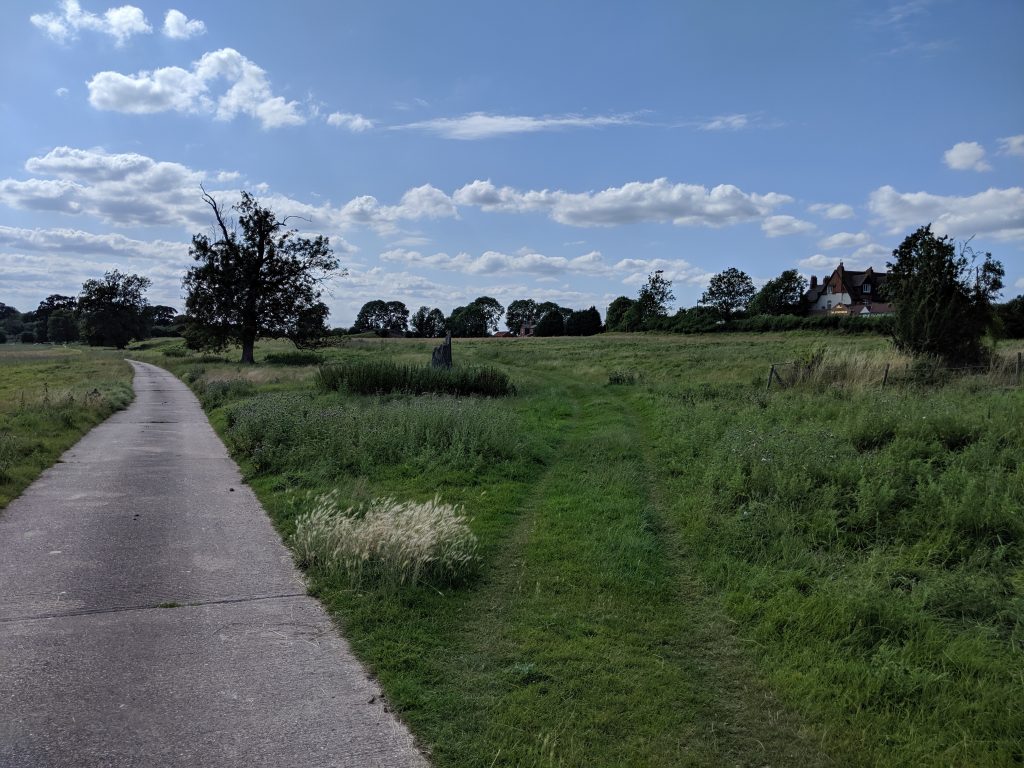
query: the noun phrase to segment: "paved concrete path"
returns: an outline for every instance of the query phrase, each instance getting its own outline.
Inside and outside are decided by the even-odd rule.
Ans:
[[[93,430],[0,515],[0,767],[17,766],[426,766],[403,725],[384,709],[377,686],[366,675],[317,602],[308,596],[287,552],[188,388],[163,369],[134,362],[136,399],[132,405]]]

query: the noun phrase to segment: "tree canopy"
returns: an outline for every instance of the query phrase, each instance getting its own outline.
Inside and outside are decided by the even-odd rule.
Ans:
[[[467,306],[457,307],[453,310],[448,320],[448,329],[454,337],[469,338],[487,336],[490,325],[490,316],[485,308],[474,301]]]
[[[573,312],[565,323],[565,329],[566,335],[573,336],[590,336],[600,333],[602,329],[600,315],[596,307],[592,306],[588,309]]]
[[[751,279],[745,272],[733,267],[713,276],[702,296],[699,304],[715,309],[723,320],[729,320],[738,313],[745,311],[755,292],[755,287]]]
[[[1003,286],[1004,268],[986,252],[980,260],[967,243],[962,244],[958,254],[955,242],[947,236],[936,237],[928,224],[909,235],[893,253],[893,261],[888,263],[887,295],[896,306],[893,335],[897,347],[912,354],[930,354],[939,356],[951,364],[975,364],[983,358],[982,338],[994,321],[993,303]]]
[[[632,306],[636,300],[626,296],[619,296],[611,302],[607,310],[606,321],[606,328],[610,331],[621,331],[626,330],[624,324],[626,316]]]
[[[518,299],[511,302],[508,306],[506,313],[506,326],[511,333],[518,335],[521,331],[524,325],[532,327],[536,322],[538,316],[537,307],[537,303],[531,299]]]
[[[82,334],[90,346],[113,346],[119,349],[125,348],[130,340],[144,338],[147,329],[146,310],[149,305],[144,294],[151,284],[150,279],[133,274],[125,274],[116,269],[106,273],[102,279],[92,279],[85,282],[77,301],[77,307],[81,322]]]
[[[364,304],[358,313],[354,324],[350,330],[354,333],[374,332],[385,335],[389,333],[405,333],[408,329],[409,311],[403,302],[393,301],[373,300]]]
[[[505,313],[505,308],[494,298],[487,296],[482,296],[475,299],[473,303],[479,307],[484,313],[487,319],[487,332],[492,333],[497,331],[502,317]]]
[[[440,309],[421,306],[412,317],[410,322],[412,331],[417,338],[437,338],[445,335],[447,324],[446,318]]]
[[[233,342],[242,345],[241,363],[253,363],[254,342],[261,337],[287,338],[300,347],[314,344],[327,333],[327,306],[320,301],[322,281],[340,269],[326,237],[302,238],[271,210],[263,206],[248,192],[242,191],[240,202],[232,207],[238,214],[237,226],[230,229],[221,205],[206,192],[202,195],[215,217],[215,240],[204,234],[194,234],[190,254],[198,264],[190,268],[183,281],[186,292],[186,341],[194,348],[222,348]]]
[[[749,312],[754,315],[760,314],[769,315],[799,314],[802,310],[803,296],[807,289],[807,283],[805,278],[799,274],[797,270],[791,269],[783,272],[777,277],[767,282],[752,298],[748,307]]]

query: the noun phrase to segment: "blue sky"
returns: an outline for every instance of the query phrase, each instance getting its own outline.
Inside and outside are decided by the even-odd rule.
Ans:
[[[191,234],[211,229],[199,184],[227,203],[247,188],[280,213],[303,215],[302,232],[327,234],[349,274],[328,283],[332,324],[349,325],[363,302],[377,298],[450,309],[486,293],[504,302],[527,297],[602,310],[616,295],[633,295],[655,268],[673,280],[678,306],[695,305],[710,275],[735,265],[762,282],[789,268],[824,276],[842,259],[848,267],[879,269],[905,235],[924,223],[994,254],[1007,268],[1007,299],[1024,291],[1024,8],[1019,0],[872,2],[384,2],[145,2],[115,7],[101,0],[7,2],[0,32],[0,300],[28,311],[49,293],[77,294],[83,281],[116,267],[151,277],[150,300],[182,308],[181,285]]]

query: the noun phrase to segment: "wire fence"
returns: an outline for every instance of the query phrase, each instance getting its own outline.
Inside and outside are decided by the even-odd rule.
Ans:
[[[819,383],[826,384],[853,384],[884,387],[915,385],[938,385],[969,376],[974,377],[996,387],[1020,387],[1024,382],[1024,352],[1007,356],[993,355],[989,362],[981,365],[958,367],[947,367],[939,359],[926,359],[914,361],[858,366],[838,364],[834,361],[823,361],[820,355],[803,361],[791,361],[772,364],[767,379],[766,390],[791,388],[803,384]]]

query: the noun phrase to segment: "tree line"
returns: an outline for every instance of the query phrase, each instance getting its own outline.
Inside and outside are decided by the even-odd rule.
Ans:
[[[81,339],[89,344],[124,348],[130,340],[180,332],[189,348],[220,350],[237,343],[243,363],[252,363],[254,343],[261,338],[288,338],[300,348],[321,344],[333,334],[374,332],[384,335],[483,337],[498,332],[503,318],[509,334],[528,333],[537,336],[586,336],[606,331],[699,331],[739,325],[757,318],[796,317],[804,313],[805,278],[788,269],[757,290],[750,276],[734,267],[713,275],[697,306],[668,313],[675,298],[671,282],[660,269],[650,274],[635,298],[620,295],[609,305],[604,325],[595,306],[579,310],[527,298],[517,299],[506,308],[493,297],[481,296],[445,316],[441,309],[422,306],[414,314],[400,301],[372,300],[362,306],[351,329],[327,328],[328,307],[321,300],[323,282],[332,275],[345,275],[324,236],[304,238],[246,191],[232,208],[237,220],[203,189],[203,197],[215,219],[214,235],[194,234],[189,252],[194,262],[182,281],[186,294],[185,315],[168,306],[151,306],[144,294],[152,283],[147,277],[111,270],[100,279],[86,280],[78,297],[53,294],[27,313],[0,302],[0,342],[13,336],[24,342],[67,342]],[[1003,287],[1004,267],[988,253],[976,255],[966,243],[958,247],[948,236],[936,237],[926,225],[908,236],[894,252],[885,289],[897,310],[887,329],[898,347],[914,354],[939,355],[951,361],[972,363],[984,356],[983,335],[1024,337],[1024,295],[1000,306],[995,301]]]

